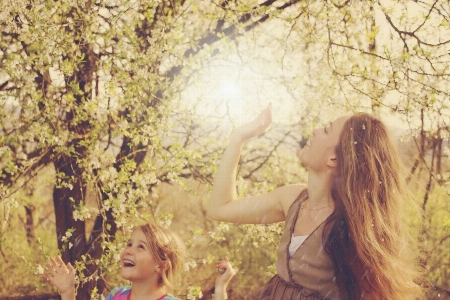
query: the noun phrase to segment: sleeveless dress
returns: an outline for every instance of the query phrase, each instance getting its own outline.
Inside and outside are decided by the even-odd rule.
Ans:
[[[277,251],[277,273],[264,287],[259,299],[262,300],[286,300],[290,299],[307,300],[344,300],[345,296],[340,295],[338,286],[335,282],[335,269],[333,263],[323,247],[324,226],[326,222],[321,223],[305,240],[291,257],[289,255],[289,247],[297,218],[302,204],[308,197],[307,190],[303,190],[292,204],[288,211],[286,218],[284,231],[281,237],[280,244]]]

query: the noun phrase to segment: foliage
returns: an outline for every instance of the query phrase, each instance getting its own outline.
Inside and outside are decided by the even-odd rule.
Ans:
[[[423,233],[426,270],[432,284],[442,292],[450,291],[448,272],[448,209],[450,173],[448,166],[449,106],[449,3],[444,1],[218,1],[83,1],[7,0],[0,13],[0,104],[0,162],[1,248],[4,260],[15,253],[34,268],[58,248],[66,261],[77,262],[80,300],[89,298],[92,291],[102,293],[105,288],[118,282],[115,266],[121,242],[133,224],[145,219],[170,225],[182,234],[198,267],[206,272],[180,283],[180,294],[199,293],[198,287],[212,286],[207,269],[213,256],[229,251],[242,271],[242,284],[236,284],[236,300],[246,293],[241,289],[247,285],[255,292],[265,279],[261,277],[273,263],[279,225],[264,227],[238,225],[227,229],[206,219],[199,191],[210,184],[229,131],[272,100],[275,110],[275,122],[268,134],[247,144],[240,166],[240,195],[264,192],[280,185],[304,180],[304,170],[294,162],[293,152],[311,133],[311,125],[328,121],[344,111],[370,111],[385,117],[395,116],[401,120],[400,126],[407,127],[406,136],[414,138],[407,147],[417,149],[410,153],[409,180],[424,211]],[[179,186],[196,197],[196,206],[198,227],[186,225],[174,211],[185,199],[158,196],[167,186]],[[41,256],[35,258],[20,249],[26,242],[11,243],[22,230],[26,231],[30,242],[37,235],[43,240]],[[238,101],[215,94],[224,78],[239,83]],[[40,186],[47,186],[41,200],[37,191]],[[56,229],[56,244],[48,234]],[[430,203],[438,203],[443,210],[434,210]],[[162,197],[173,205],[162,205]]]

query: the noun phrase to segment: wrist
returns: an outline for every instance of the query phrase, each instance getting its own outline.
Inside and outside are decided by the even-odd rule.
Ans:
[[[221,292],[216,292],[213,294],[212,295],[212,300],[226,300],[228,299],[227,292],[225,291]]]
[[[69,289],[69,290],[62,292],[60,292],[61,298],[63,300],[71,300],[76,298],[75,291],[75,289]]]
[[[216,295],[217,293],[226,292],[228,285],[228,284],[223,283],[219,283],[215,285],[215,291]]]

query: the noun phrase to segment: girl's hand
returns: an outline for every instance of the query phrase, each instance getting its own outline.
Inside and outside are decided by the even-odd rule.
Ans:
[[[226,289],[229,283],[236,273],[231,264],[226,256],[225,256],[223,261],[217,261],[215,265],[217,269],[218,269],[220,274],[216,277],[215,286],[216,284],[216,293],[218,293],[217,289],[223,289],[223,292],[226,292]]]
[[[66,266],[60,256],[59,256],[55,258],[50,258],[50,261],[46,264],[46,268],[45,275],[50,282],[59,290],[63,299],[70,299],[74,298],[75,294],[75,271],[69,262]]]
[[[246,141],[251,138],[259,135],[265,132],[265,131],[272,121],[272,104],[270,103],[267,107],[260,112],[260,113],[254,120],[239,127],[235,130],[234,135],[238,135],[241,141]]]

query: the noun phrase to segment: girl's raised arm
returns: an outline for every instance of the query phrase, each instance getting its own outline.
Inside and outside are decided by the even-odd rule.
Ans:
[[[75,300],[75,271],[69,262],[66,266],[60,256],[59,256],[55,258],[50,258],[50,261],[46,265],[46,270],[45,275],[50,282],[60,291],[61,296],[61,300]]]
[[[248,223],[261,224],[279,222],[284,220],[284,206],[281,202],[286,193],[286,188],[281,188],[267,194],[237,200],[236,191],[236,170],[240,158],[242,146],[247,140],[263,133],[272,121],[271,103],[254,119],[254,120],[238,128],[233,133],[229,144],[224,153],[214,180],[208,211],[208,216],[217,220],[238,223]]]
[[[225,256],[223,261],[217,261],[216,263],[216,267],[220,272],[220,274],[216,277],[215,284],[215,290],[213,300],[224,300],[228,299],[227,294],[227,288],[229,283],[236,273],[231,264],[229,261],[228,257]]]

